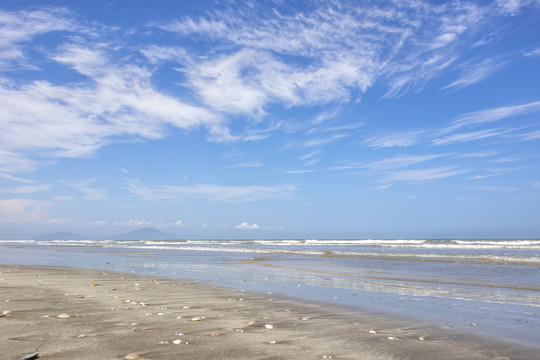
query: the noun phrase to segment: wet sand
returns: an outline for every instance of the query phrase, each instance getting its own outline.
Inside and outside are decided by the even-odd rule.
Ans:
[[[186,280],[157,278],[95,270],[53,267],[0,265],[0,359],[19,359],[36,351],[42,359],[340,359],[537,359],[540,349],[480,336],[474,334],[474,327],[467,333],[423,323],[363,313],[327,304],[302,302],[266,294],[216,287]]]

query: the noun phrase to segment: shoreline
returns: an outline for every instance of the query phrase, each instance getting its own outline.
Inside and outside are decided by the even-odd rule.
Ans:
[[[503,357],[514,359],[536,359],[539,348],[420,322],[366,313],[330,304],[303,301],[272,295],[213,286],[201,282],[98,270],[48,266],[0,265],[0,311],[7,312],[0,320],[0,347],[7,359],[18,359],[37,351],[41,359],[122,359],[128,355],[140,359],[227,359],[319,359],[323,358],[342,359],[481,359]],[[69,317],[58,317],[66,313]]]

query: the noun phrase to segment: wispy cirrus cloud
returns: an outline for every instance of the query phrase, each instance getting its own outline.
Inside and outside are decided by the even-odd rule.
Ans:
[[[365,140],[364,143],[369,147],[377,148],[396,147],[404,147],[416,145],[418,143],[424,138],[427,132],[424,130],[406,130],[402,131],[399,131],[389,134],[378,136],[373,136]]]
[[[35,185],[28,185],[16,187],[8,188],[4,188],[0,189],[1,194],[2,193],[23,194],[30,194],[42,191],[45,191],[50,189],[50,185],[44,184],[39,184]]]
[[[517,105],[499,107],[477,111],[465,114],[452,121],[448,130],[455,130],[461,127],[474,125],[485,124],[521,115],[524,115],[540,111],[540,100],[528,103]]]
[[[464,169],[460,169],[453,166],[447,166],[441,167],[424,169],[402,170],[389,173],[382,181],[388,183],[404,181],[405,182],[414,182],[412,183],[422,182],[456,176],[463,174],[468,172],[470,170]]]
[[[27,54],[28,48],[24,46],[33,38],[39,35],[60,31],[67,31],[71,32],[80,28],[79,24],[74,20],[72,15],[68,10],[61,8],[47,8],[42,10],[28,11],[23,10],[14,12],[4,11],[0,10],[0,70],[18,68],[16,67],[31,69],[37,67],[27,59]]]
[[[294,185],[260,186],[229,186],[210,184],[198,184],[186,186],[170,185],[150,185],[144,184],[137,180],[131,180],[126,183],[128,191],[142,199],[151,201],[169,199],[196,198],[205,199],[211,201],[242,202],[247,202],[270,199],[279,200],[285,200],[290,199],[292,195],[297,189]]]
[[[461,66],[465,69],[462,74],[458,79],[447,85],[441,89],[460,88],[472,85],[482,81],[492,75],[498,71],[508,63],[508,60],[490,59],[485,59],[477,63],[468,63]]]
[[[472,141],[493,137],[508,133],[511,129],[486,129],[477,131],[456,133],[443,137],[432,140],[433,145],[443,145],[461,142]]]

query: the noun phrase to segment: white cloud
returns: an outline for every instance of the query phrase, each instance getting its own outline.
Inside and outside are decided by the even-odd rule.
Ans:
[[[392,158],[390,158],[363,164],[359,166],[361,167],[376,170],[385,170],[394,169],[398,168],[405,167],[438,158],[450,155],[448,154],[427,154],[425,155],[402,155]]]
[[[103,190],[90,187],[89,185],[93,184],[97,180],[94,178],[90,178],[88,179],[84,179],[76,181],[60,181],[60,183],[64,184],[78,190],[84,194],[81,198],[82,200],[91,201],[95,201],[104,200],[108,199]]]
[[[185,227],[185,225],[182,220],[178,220],[176,221],[162,224],[164,225],[162,226],[172,226],[181,227]]]
[[[63,225],[74,222],[74,220],[69,218],[53,218],[48,220],[47,219],[46,223],[51,224],[59,225]]]
[[[152,224],[152,222],[151,221],[143,220],[127,220],[125,221],[115,221],[113,224],[113,225],[118,226],[132,226],[136,227],[143,226],[151,226]]]
[[[45,184],[40,184],[42,185],[29,185],[11,188],[8,188],[0,189],[1,194],[2,193],[23,194],[29,194],[47,190],[51,189],[50,188],[50,186]]]
[[[100,220],[96,221],[92,224],[95,226],[102,226],[107,224],[109,222],[106,220]]]
[[[79,27],[77,23],[71,19],[67,10],[55,8],[47,8],[46,10],[26,11],[9,12],[0,10],[0,71],[4,68],[9,69],[15,67],[34,68],[26,58],[25,49],[24,44],[30,40],[35,36],[51,32],[64,30],[67,31],[76,31]]]
[[[47,207],[47,203],[38,200],[18,199],[8,199],[6,200],[0,199],[0,222],[14,223],[35,222],[40,222],[46,220],[46,215],[45,208]]]
[[[422,182],[454,176],[463,174],[469,171],[465,169],[457,169],[454,167],[439,167],[435,168],[416,170],[407,170],[392,172],[385,177],[383,181],[388,183],[400,181],[413,182]]]
[[[422,138],[424,134],[425,136],[425,131],[413,130],[409,131],[401,131],[393,133],[388,135],[376,136],[367,139],[363,142],[369,147],[377,148],[396,147],[396,146],[403,147],[412,146],[418,143]]]
[[[523,115],[540,111],[540,101],[536,101],[519,105],[499,107],[495,108],[478,111],[465,114],[459,117],[451,123],[451,127],[447,130],[454,130],[460,127],[480,124],[484,124],[493,122],[516,116]]]
[[[211,184],[198,184],[186,186],[172,185],[146,185],[137,180],[131,180],[126,183],[128,191],[142,199],[151,201],[167,199],[180,199],[185,197],[192,198],[199,198],[214,201],[241,202],[246,202],[270,199],[281,200],[286,200],[290,198],[293,192],[297,190],[295,186],[291,185],[263,186],[226,186]]]
[[[510,131],[506,129],[486,129],[472,132],[462,133],[457,133],[440,138],[432,140],[433,145],[442,145],[460,142],[469,141],[474,141],[504,134]]]
[[[487,78],[499,70],[509,62],[504,60],[503,61],[491,59],[483,59],[480,63],[474,64],[465,64],[465,70],[461,77],[444,87],[442,89],[446,89],[455,87],[460,88],[475,84]]]
[[[255,230],[259,229],[259,225],[255,224],[252,224],[247,222],[243,222],[240,224],[235,226],[236,229],[245,230]]]

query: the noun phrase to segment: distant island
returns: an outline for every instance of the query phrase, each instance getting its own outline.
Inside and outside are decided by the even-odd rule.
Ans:
[[[151,227],[138,229],[124,234],[117,234],[104,237],[100,239],[113,240],[169,240],[178,239],[179,237],[175,235],[166,233]],[[33,240],[47,241],[56,240],[98,240],[95,238],[76,234],[68,232],[55,232],[51,233],[42,234],[33,238]]]

